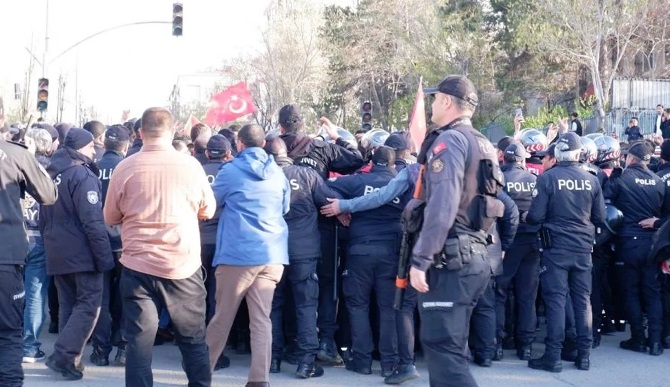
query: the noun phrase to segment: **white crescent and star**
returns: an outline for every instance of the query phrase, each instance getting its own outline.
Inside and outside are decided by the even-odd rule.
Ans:
[[[228,110],[232,113],[236,114],[240,114],[247,110],[247,102],[244,100],[235,95],[234,95],[230,97],[230,101],[228,105]],[[239,101],[239,107],[235,108],[234,103]]]

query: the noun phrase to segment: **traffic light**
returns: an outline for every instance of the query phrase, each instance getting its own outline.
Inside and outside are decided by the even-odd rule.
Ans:
[[[45,78],[40,78],[38,81],[38,91],[37,98],[38,96],[37,109],[39,111],[46,111],[48,106],[48,92],[49,80]]]
[[[172,31],[173,36],[182,36],[183,28],[183,7],[182,3],[173,3]]]
[[[372,129],[372,105],[370,101],[364,101],[361,107],[362,120],[362,124],[361,126],[363,130],[367,131]]]

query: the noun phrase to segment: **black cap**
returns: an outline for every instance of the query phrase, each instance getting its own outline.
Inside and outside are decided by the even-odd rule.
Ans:
[[[409,149],[409,144],[406,138],[400,133],[394,133],[389,136],[383,145],[389,147],[397,151],[405,150]]]
[[[83,148],[94,140],[93,135],[88,131],[82,128],[71,128],[67,133],[65,137],[64,146],[71,148],[75,150],[78,150]]]
[[[456,97],[468,102],[474,106],[478,106],[479,103],[476,89],[474,85],[467,77],[460,75],[448,75],[437,87],[427,88],[423,88],[424,94],[428,95],[438,93],[438,92]]]
[[[280,109],[279,114],[279,124],[285,128],[289,128],[297,124],[302,123],[303,119],[302,115],[298,107],[293,105],[286,105]]]
[[[665,140],[661,145],[661,152],[660,157],[665,161],[670,161],[670,140]]]
[[[572,132],[569,132],[562,135],[558,140],[556,144],[563,144],[567,145],[567,149],[564,149],[564,151],[573,151],[582,149],[582,143],[578,135]]]
[[[548,149],[541,151],[536,152],[536,156],[542,158],[548,155],[552,157],[555,157],[555,147],[556,147],[555,143],[553,143],[549,145]]]
[[[209,139],[207,143],[206,148],[210,155],[214,157],[223,157],[227,153],[231,151],[231,143],[227,138],[222,135],[217,134],[213,136]]]
[[[46,130],[51,135],[52,139],[52,141],[54,141],[59,138],[59,133],[54,126],[51,125],[46,123],[40,123],[35,125],[35,127]]]
[[[514,158],[518,160],[529,158],[530,154],[526,152],[525,148],[520,144],[516,143],[512,143],[505,149],[504,154],[505,158]]]
[[[142,121],[141,118],[140,118],[136,120],[134,124],[134,131],[138,133],[142,125]]]
[[[505,136],[499,140],[496,146],[498,150],[500,150],[504,152],[507,148],[508,146],[514,142],[514,138],[509,136]]]
[[[632,144],[628,149],[627,153],[632,155],[644,161],[649,161],[651,158],[652,151],[647,143],[643,141],[639,141]]]
[[[105,133],[105,138],[116,141],[129,141],[130,137],[128,131],[124,126],[118,125],[112,125]]]

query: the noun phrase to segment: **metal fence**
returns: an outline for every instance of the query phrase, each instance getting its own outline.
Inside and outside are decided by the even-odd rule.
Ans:
[[[670,80],[659,79],[655,80],[635,79],[614,79],[612,86],[611,110],[636,108],[640,110],[654,110],[659,103],[665,106],[670,105]]]

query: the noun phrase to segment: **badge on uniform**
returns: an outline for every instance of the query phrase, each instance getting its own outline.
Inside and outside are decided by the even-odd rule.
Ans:
[[[87,199],[89,203],[94,205],[98,203],[99,199],[98,197],[98,193],[94,191],[88,191],[87,194]]]
[[[447,148],[446,144],[443,142],[439,142],[433,149],[433,154],[436,155],[441,152]]]
[[[444,168],[444,162],[439,158],[435,158],[437,159],[432,160],[430,166],[432,172],[435,173],[440,173]]]

